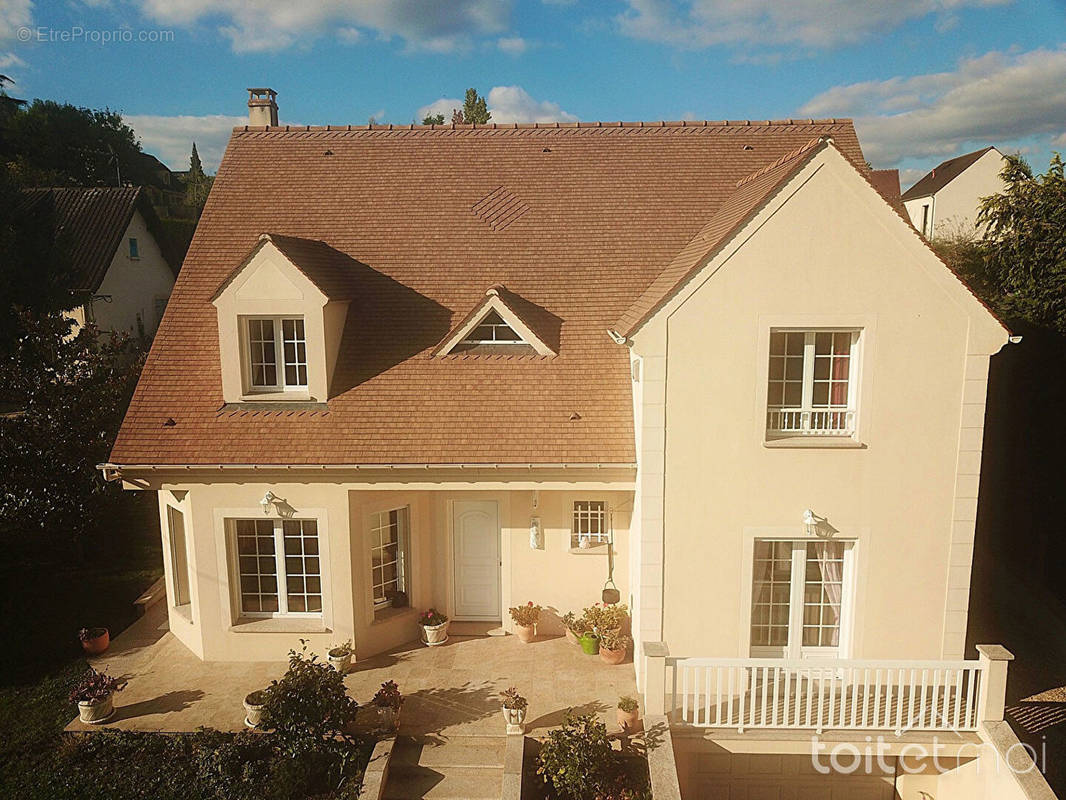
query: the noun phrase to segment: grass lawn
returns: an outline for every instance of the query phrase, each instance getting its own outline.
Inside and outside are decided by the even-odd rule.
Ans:
[[[191,800],[214,798],[261,800],[304,797],[354,797],[373,743],[363,740],[352,750],[353,761],[345,770],[351,777],[342,793],[323,789],[321,775],[327,771],[322,758],[282,759],[270,748],[270,737],[254,734],[196,733],[189,736],[105,731],[78,736],[61,733],[78,711],[67,699],[70,688],[87,668],[76,633],[81,627],[108,626],[115,636],[137,618],[133,601],[162,574],[162,559],[155,494],[131,495],[126,514],[98,537],[106,543],[87,561],[57,558],[48,552],[0,563],[0,793],[2,800],[121,800],[128,798]]]

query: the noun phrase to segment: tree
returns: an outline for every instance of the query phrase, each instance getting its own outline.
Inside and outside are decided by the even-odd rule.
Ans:
[[[435,115],[428,115],[423,118],[422,123],[424,125],[443,125],[445,119],[443,113],[439,113]]]
[[[491,119],[491,113],[487,108],[487,103],[484,97],[479,96],[475,88],[466,89],[464,104],[462,109],[452,109],[452,124],[476,124],[483,125],[488,123]]]
[[[1055,153],[1046,173],[1035,176],[1027,163],[1018,156],[1007,156],[1001,176],[1006,184],[1002,192],[983,200],[977,224],[985,230],[982,238],[959,236],[936,243],[937,249],[977,293],[1005,317],[1025,319],[1038,326],[1066,333],[1066,182],[1061,156]]]
[[[84,556],[91,533],[101,529],[121,499],[121,488],[103,481],[95,465],[107,459],[143,363],[143,353],[136,341],[124,334],[101,335],[93,326],[86,326],[71,338],[69,320],[56,313],[39,315],[22,312],[16,345],[0,362],[0,384],[20,396],[24,411],[0,419],[0,535],[12,545],[22,543],[30,547],[46,538],[48,547],[72,545]]]
[[[205,204],[211,185],[211,181],[204,173],[195,142],[193,142],[190,160],[190,168],[185,182],[186,190],[186,203],[199,209]]]

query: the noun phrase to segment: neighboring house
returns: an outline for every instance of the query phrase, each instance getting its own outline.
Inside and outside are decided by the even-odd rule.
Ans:
[[[919,695],[948,716],[989,666],[964,652],[989,358],[1008,341],[1008,333],[874,187],[850,120],[781,122],[239,128],[234,131],[181,275],[104,474],[132,489],[158,490],[171,632],[204,660],[279,659],[302,637],[318,650],[351,637],[360,660],[414,639],[417,612],[432,605],[456,619],[511,626],[506,608],[533,600],[546,608],[540,633],[560,633],[559,614],[595,603],[610,572],[632,610],[636,668],[649,713],[661,707],[671,684],[686,697],[674,734],[681,784],[692,798],[748,779],[743,753],[809,753],[810,701],[767,723],[767,696],[778,687],[846,686],[851,741],[863,744],[864,728],[889,727],[855,715],[860,688],[879,710]],[[691,717],[694,707],[726,693],[763,710],[756,741],[737,733],[736,718]],[[878,777],[844,785],[836,797],[886,797]],[[770,783],[807,764],[809,756],[792,755]]]
[[[71,248],[72,263],[71,290],[85,302],[70,313],[79,327],[91,321],[101,330],[151,336],[157,329],[173,287],[177,265],[172,268],[160,248],[158,223],[141,187],[121,188],[104,187],[100,188],[53,188],[25,190],[27,204],[40,213],[54,215],[56,235],[64,238]]]
[[[977,219],[981,201],[985,197],[1002,192],[1004,185],[1000,175],[1004,165],[1004,156],[992,146],[942,162],[902,194],[902,200],[913,225],[929,240],[946,236],[971,234],[977,231]]]

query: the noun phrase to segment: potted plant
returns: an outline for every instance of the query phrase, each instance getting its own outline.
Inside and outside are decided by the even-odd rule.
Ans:
[[[350,670],[353,653],[353,646],[350,639],[341,644],[332,646],[327,652],[327,659],[329,664],[342,674],[346,674]]]
[[[398,718],[404,699],[395,682],[390,680],[382,684],[380,689],[376,692],[370,704],[377,710],[380,727],[392,731],[398,729]]]
[[[126,683],[90,667],[71,691],[69,697],[71,702],[78,705],[80,722],[90,724],[99,724],[105,722],[114,715],[113,694],[124,689]]]
[[[607,664],[616,665],[624,661],[629,646],[632,640],[630,636],[622,633],[620,629],[613,629],[602,632],[599,642],[599,654],[602,661]]]
[[[630,733],[639,731],[641,726],[640,721],[639,704],[637,700],[630,696],[623,696],[618,700],[616,711],[617,721],[619,726],[623,732]]]
[[[267,691],[263,690],[257,690],[250,693],[244,698],[243,703],[245,714],[244,724],[250,728],[256,728],[262,723],[263,715],[263,709],[267,702],[269,697]]]
[[[391,607],[396,608],[405,608],[408,604],[408,598],[405,592],[398,590],[391,590],[386,592],[386,596],[391,602]]]
[[[584,617],[577,617],[574,612],[567,612],[562,618],[562,622],[565,628],[566,639],[573,644],[579,646],[581,637],[588,627]]]
[[[528,705],[527,699],[520,695],[515,687],[511,687],[502,692],[502,710],[507,726],[507,734],[524,734],[524,726]]]
[[[588,655],[596,655],[599,651],[599,637],[594,631],[588,630],[583,633],[579,641],[581,647],[584,653]]]
[[[83,628],[79,630],[78,636],[84,651],[87,655],[94,656],[102,654],[108,649],[110,640],[108,627],[94,627],[92,628]]]
[[[449,618],[434,608],[430,608],[420,614],[419,623],[422,633],[422,642],[428,646],[438,646],[444,644],[448,638],[448,628]]]
[[[530,600],[526,605],[509,608],[510,615],[515,624],[515,635],[524,643],[530,643],[535,637],[536,633],[535,629],[542,609],[539,605],[534,605]]]

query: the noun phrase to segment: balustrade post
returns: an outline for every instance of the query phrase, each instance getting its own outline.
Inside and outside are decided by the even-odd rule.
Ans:
[[[642,649],[645,659],[645,684],[644,711],[646,716],[667,714],[666,691],[666,662],[669,652],[665,642],[643,642]]]
[[[1001,645],[977,645],[981,670],[981,681],[978,700],[977,717],[978,723],[1004,720],[1006,681],[1009,662],[1014,659],[1014,655]]]

